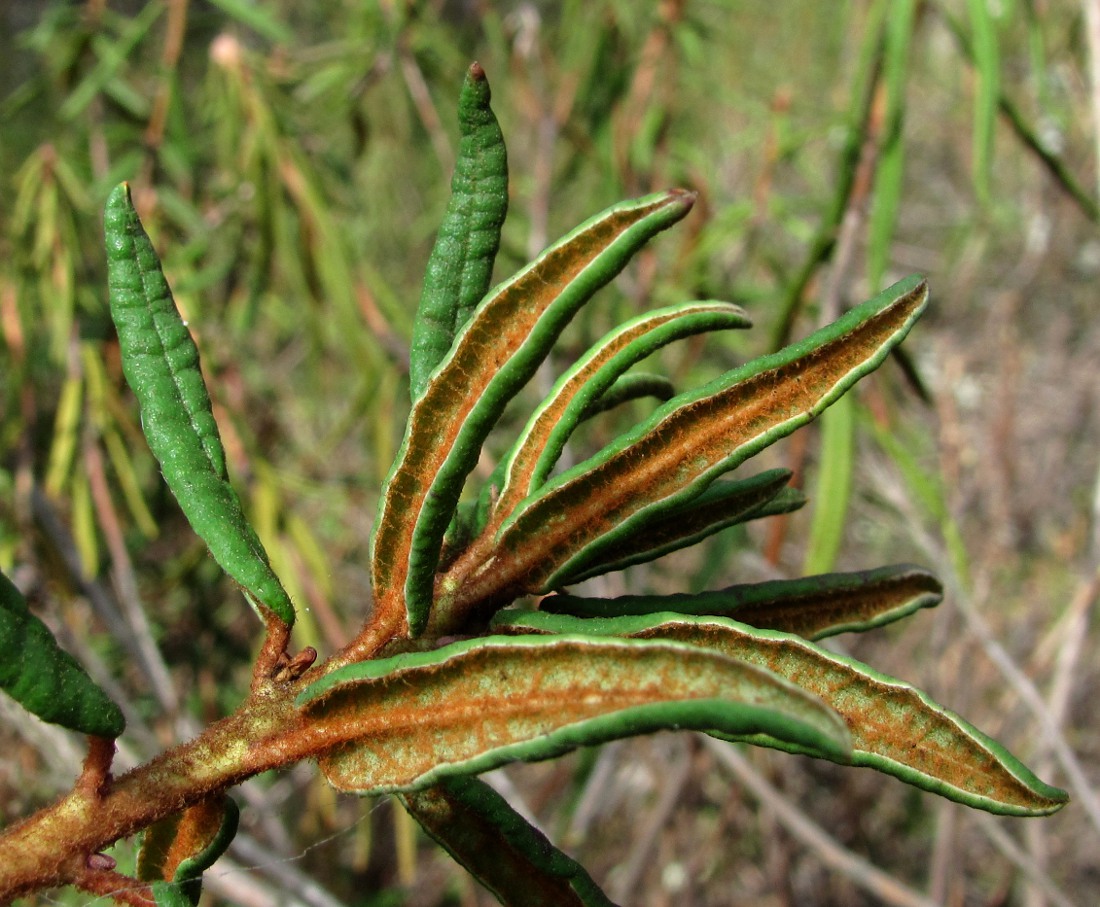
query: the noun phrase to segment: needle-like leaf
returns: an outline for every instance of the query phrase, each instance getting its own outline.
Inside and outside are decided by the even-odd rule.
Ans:
[[[1064,791],[1043,783],[1005,748],[919,690],[847,657],[831,653],[795,635],[753,628],[725,618],[686,616],[669,612],[636,617],[586,619],[535,612],[510,611],[499,614],[494,623],[497,630],[511,629],[522,634],[538,631],[552,633],[614,635],[637,639],[677,641],[751,663],[792,681],[840,713],[852,733],[853,749],[851,764],[872,767],[921,788],[976,808],[1007,815],[1045,815],[1059,810],[1069,799]],[[809,755],[824,755],[802,746],[772,740],[766,735],[717,734],[721,736]]]
[[[942,597],[942,586],[933,575],[918,567],[903,564],[850,573],[825,574],[794,579],[735,585],[726,589],[692,594],[622,596],[611,599],[588,598],[568,595],[553,595],[540,602],[540,610],[583,617],[609,618],[671,611],[689,615],[729,617],[755,627],[792,633],[814,640],[844,632],[870,630],[902,618],[919,609],[937,605]]]
[[[684,216],[693,204],[693,194],[676,189],[614,206],[586,222],[543,253],[536,261],[491,292],[464,326],[411,411],[404,438],[384,488],[372,541],[372,573],[376,621],[393,624],[406,621],[411,637],[423,631],[432,603],[434,576],[444,535],[457,505],[463,482],[475,464],[482,444],[508,401],[530,378],[569,319],[600,288],[610,281],[648,239]]]
[[[551,844],[549,840],[514,810],[493,788],[474,777],[457,776],[420,791],[399,794],[402,803],[431,837],[505,905],[528,907],[614,907],[581,865]]]
[[[364,794],[420,788],[452,775],[480,773],[514,760],[534,761],[551,758],[576,747],[671,728],[716,729],[731,735],[764,733],[814,751],[820,747],[842,762],[847,752],[846,731],[836,715],[818,700],[765,670],[702,649],[673,642],[567,636],[489,637],[454,643],[434,651],[348,665],[314,683],[298,698],[309,724],[303,733],[322,742],[329,753],[320,759],[323,772],[335,788]]]

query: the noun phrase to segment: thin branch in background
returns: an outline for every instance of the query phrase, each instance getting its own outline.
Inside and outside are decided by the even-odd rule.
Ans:
[[[1083,808],[1096,829],[1100,833],[1100,799],[1060,728],[1055,725],[1049,713],[1047,704],[1031,679],[1024,673],[994,636],[987,622],[979,613],[970,597],[960,590],[953,596],[956,605],[963,617],[969,631],[1039,723],[1041,727],[1045,744],[1051,748],[1066,775],[1075,797]]]
[[[577,796],[577,806],[570,820],[564,839],[565,846],[576,846],[587,840],[591,829],[598,816],[608,808],[608,798],[614,787],[612,780],[619,766],[623,745],[621,741],[613,741],[599,749],[595,765],[589,773],[582,789]]]
[[[975,814],[970,817],[976,822],[993,845],[1007,858],[1019,868],[1029,883],[1048,897],[1059,907],[1075,907],[1075,904],[1044,870],[1034,861],[1027,854],[1013,839],[999,822],[992,816],[985,814]]]
[[[364,280],[356,282],[356,297],[360,312],[371,334],[376,338],[387,357],[403,375],[407,375],[409,370],[409,354],[407,344],[393,328],[379,307],[374,294]]]
[[[158,76],[158,82],[144,136],[145,153],[139,185],[152,185],[158,152],[163,142],[177,68],[182,50],[186,28],[189,0],[169,0],[167,14],[167,22]]]
[[[454,154],[441,120],[432,100],[429,88],[413,52],[403,41],[398,48],[398,59],[402,75],[422,125],[427,133],[437,159],[443,172],[449,174],[454,168]]]
[[[678,758],[670,759],[671,771],[661,778],[662,789],[656,804],[652,808],[643,826],[636,832],[632,849],[626,864],[615,877],[610,886],[610,895],[613,901],[623,903],[638,903],[639,885],[652,862],[652,854],[662,831],[668,827],[671,816],[682,800],[684,789],[691,777],[692,762],[688,748],[683,746]]]
[[[1093,543],[1090,547],[1096,554],[1091,576],[1082,577],[1059,628],[1062,640],[1057,653],[1047,701],[1047,708],[1051,724],[1060,730],[1064,729],[1079,674],[1078,668],[1088,635],[1088,629],[1100,595],[1100,519],[1093,515]],[[1047,831],[1036,823],[1025,827],[1025,837],[1030,858],[1039,870],[1043,870],[1047,863],[1048,841]],[[1048,773],[1055,758],[1049,741],[1043,737],[1036,752],[1035,771],[1040,774]],[[1046,907],[1043,893],[1028,898],[1027,907]],[[1100,505],[1100,472],[1096,483],[1095,500]]]
[[[850,208],[852,194],[856,191],[856,174],[858,163],[874,113],[875,100],[882,73],[884,44],[881,27],[872,38],[876,44],[866,84],[856,87],[857,97],[852,103],[860,113],[849,127],[837,167],[836,188],[830,207],[815,235],[805,259],[793,278],[784,289],[784,295],[770,342],[771,349],[777,350],[789,343],[792,337],[795,323],[802,309],[807,291],[821,267],[834,255],[838,232],[846,212]]]
[[[944,545],[922,526],[922,517],[915,512],[912,503],[898,483],[881,477],[877,488],[897,511],[907,517],[912,538],[938,567],[937,572],[944,582],[949,598],[962,618],[967,631],[997,668],[1021,701],[1037,720],[1046,744],[1053,752],[1066,775],[1074,798],[1085,810],[1090,821],[1100,832],[1100,799],[1061,729],[1054,725],[1048,712],[1047,704],[1031,679],[1027,677],[995,637],[987,622],[980,614],[974,602],[983,596],[971,595]]]
[[[928,864],[927,887],[930,897],[938,903],[946,903],[954,868],[957,863],[958,851],[958,811],[952,803],[943,802],[936,805],[935,813],[934,832],[932,838],[932,853]]]
[[[141,663],[155,695],[163,710],[174,719],[180,718],[179,699],[169,673],[154,639],[137,588],[136,579],[106,478],[103,460],[96,440],[89,437],[84,450],[84,459],[100,528],[103,532],[111,558],[115,586],[129,633],[141,655]]]
[[[135,638],[116,601],[96,580],[87,577],[71,534],[44,493],[36,485],[30,494],[34,519],[42,533],[60,557],[69,578],[82,596],[86,598],[113,638],[120,640],[133,659],[145,669],[146,653]]]
[[[937,903],[876,867],[863,857],[846,848],[807,815],[761,775],[738,750],[735,745],[704,736],[704,744],[718,760],[753,797],[773,810],[778,820],[794,838],[815,854],[825,866],[843,875],[883,904],[893,907],[939,907]]]
[[[657,9],[656,21],[650,30],[640,51],[627,97],[617,111],[612,125],[613,145],[617,171],[623,175],[624,183],[630,195],[656,191],[652,181],[658,174],[649,174],[650,180],[643,182],[632,166],[630,153],[636,131],[652,104],[659,73],[675,63],[676,58],[672,51],[675,47],[673,40],[676,27],[684,17],[686,0],[661,0]]]
[[[240,893],[250,888],[255,892],[261,886],[248,884],[248,873],[260,872],[275,883],[274,891],[269,894],[266,901],[255,900],[256,907],[271,907],[288,903],[287,896],[294,899],[291,903],[305,907],[343,907],[343,903],[309,875],[295,867],[291,861],[283,859],[273,859],[270,849],[248,834],[238,834],[230,846],[230,852],[248,865],[242,865],[223,858],[204,877],[204,884],[229,896],[237,903]]]
[[[1077,205],[1089,220],[1095,223],[1100,221],[1100,205],[1083,187],[1060,156],[1046,147],[1036,131],[1028,124],[1022,112],[1001,87],[998,97],[998,107],[1021,143],[1036,155],[1039,161],[1058,184]],[[968,62],[973,63],[973,49],[969,38],[962,26],[939,2],[935,7],[961,49]],[[1088,5],[1096,0],[1083,0]]]
[[[833,254],[833,264],[819,294],[819,327],[835,321],[843,312],[842,290],[848,283],[850,270],[854,258],[857,239],[866,221],[886,122],[887,88],[884,78],[877,78],[873,86],[871,102],[864,126],[858,159],[855,166],[851,190],[846,202],[837,233],[836,245]]]

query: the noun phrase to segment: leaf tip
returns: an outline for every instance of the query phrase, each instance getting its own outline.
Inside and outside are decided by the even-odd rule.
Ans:
[[[673,188],[667,191],[671,203],[675,203],[683,208],[685,214],[692,208],[698,196],[697,191],[680,188]]]

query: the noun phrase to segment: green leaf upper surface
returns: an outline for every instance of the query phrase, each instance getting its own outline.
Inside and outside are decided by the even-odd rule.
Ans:
[[[197,347],[177,310],[159,260],[133,206],[128,185],[122,184],[110,194],[105,212],[111,314],[117,328],[124,372],[140,406],[143,430],[166,481],[195,532],[204,540],[218,564],[243,587],[249,602],[266,622],[271,616],[289,626],[295,621],[292,603],[272,569],[261,542],[247,520],[235,491],[228,482],[225,455],[200,366]]]
[[[21,592],[0,572],[0,653],[0,687],[25,708],[43,720],[85,734],[107,738],[119,737],[126,725],[120,707],[88,676],[83,668],[71,655],[60,648],[48,627],[31,613]]]
[[[531,761],[552,758],[574,748],[667,728],[717,729],[726,734],[767,734],[816,751],[819,747],[843,762],[849,745],[843,723],[820,701],[770,673],[731,658],[674,642],[569,636],[489,637],[450,644],[437,650],[348,665],[312,684],[297,700],[308,719],[309,731],[328,749],[320,768],[335,788],[366,794],[420,788],[455,774],[476,774],[515,760]]]
[[[572,316],[600,288],[610,281],[649,238],[685,216],[695,197],[678,189],[615,205],[585,223],[545,251],[535,262],[490,292],[461,331],[411,410],[404,438],[384,488],[371,542],[375,620],[386,624],[407,623],[410,636],[418,636],[426,625],[432,604],[434,579],[442,542],[456,508],[464,480],[476,463],[480,448],[508,401],[530,378]]]
[[[691,594],[625,596],[608,600],[555,594],[540,602],[541,610],[583,617],[617,617],[669,611],[692,615],[729,617],[755,627],[793,633],[814,640],[844,632],[869,630],[908,616],[918,609],[937,605],[942,599],[942,586],[934,575],[920,568],[903,564],[850,573],[823,574],[795,579],[735,585],[725,589]]]
[[[402,803],[431,837],[507,907],[614,907],[580,864],[552,845],[548,839],[521,816],[490,786],[472,776],[454,776],[424,790],[399,794]]]
[[[640,639],[676,641],[743,660],[791,681],[819,698],[843,717],[852,736],[851,764],[874,768],[918,787],[976,808],[1005,815],[1033,816],[1054,813],[1068,801],[1066,793],[1041,781],[1005,748],[920,691],[896,679],[877,672],[854,659],[831,653],[797,636],[754,628],[725,618],[688,616],[671,612],[632,617],[586,619],[528,611],[507,611],[496,616],[494,628],[524,634],[532,632],[609,635]],[[718,731],[719,736],[825,758],[831,758],[806,747],[773,740],[767,735],[730,735]]]
[[[490,287],[492,270],[508,205],[507,155],[503,135],[490,106],[490,88],[483,69],[476,62],[470,66],[460,96],[458,111],[460,140],[448,207],[431,253],[413,331],[410,355],[410,388],[413,401],[421,395],[431,373],[447,353],[456,334]]]

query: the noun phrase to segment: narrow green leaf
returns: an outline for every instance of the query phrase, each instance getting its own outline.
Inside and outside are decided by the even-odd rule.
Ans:
[[[475,61],[468,70],[460,96],[458,110],[460,137],[457,159],[451,185],[451,197],[430,256],[412,335],[409,376],[413,402],[422,394],[430,374],[444,358],[456,335],[490,287],[492,270],[508,205],[508,169],[504,138],[490,106],[491,93],[483,68]]]
[[[721,530],[763,516],[794,511],[802,506],[805,499],[798,491],[785,487],[791,476],[790,470],[774,469],[747,479],[734,481],[717,480],[696,498],[685,504],[654,514],[650,520],[641,523],[630,536],[611,535],[595,542],[571,562],[569,570],[563,572],[559,580],[561,585],[569,585],[592,577],[656,559],[674,551],[691,546]]]
[[[431,837],[505,905],[528,907],[614,907],[580,864],[558,849],[540,832],[515,811],[493,788],[474,777],[454,776],[420,791],[401,793],[398,798]]]
[[[92,736],[116,739],[126,726],[120,707],[88,676],[83,668],[71,655],[60,648],[48,627],[31,613],[23,596],[7,577],[0,573],[0,673],[0,687],[25,708],[45,721]]]
[[[936,577],[919,567],[904,564],[851,573],[828,574],[753,584],[738,584],[725,589],[691,594],[622,596],[611,600],[558,594],[543,599],[539,608],[544,611],[584,617],[610,618],[672,611],[687,615],[728,617],[757,628],[783,631],[816,640],[843,632],[866,631],[906,617],[922,608],[936,606],[942,599],[942,587]]]
[[[608,619],[584,619],[534,612],[503,611],[494,623],[499,631],[511,626],[516,633],[586,633],[686,643],[753,664],[788,679],[836,710],[844,719],[853,737],[852,765],[872,767],[925,790],[991,813],[1026,816],[1051,814],[1069,800],[1065,792],[1044,783],[998,743],[915,688],[872,669],[858,661],[826,651],[797,636],[755,628],[721,617],[693,617],[670,613]],[[789,751],[830,758],[802,746],[771,740],[765,736],[718,734]]]
[[[810,749],[821,747],[843,761],[847,744],[843,726],[820,701],[762,669],[694,647],[671,642],[646,642],[578,636],[489,637],[449,644],[437,650],[348,665],[312,684],[297,700],[308,718],[308,730],[329,752],[320,760],[323,773],[335,788],[366,794],[420,788],[457,774],[478,774],[514,760],[533,761],[552,758],[574,748],[667,728],[717,729],[726,734],[764,733]]]
[[[222,568],[242,586],[249,602],[266,622],[274,618],[289,626],[295,618],[291,601],[271,568],[263,546],[244,514],[239,499],[228,480],[225,455],[200,367],[198,350],[176,307],[154,249],[134,209],[127,183],[113,190],[105,210],[111,314],[118,332],[124,373],[139,402],[144,433],[166,481],[190,523]]]
[[[613,539],[627,539],[656,514],[687,503],[718,477],[817,416],[885,358],[891,348],[902,340],[927,304],[927,287],[922,279],[909,277],[799,343],[726,374],[701,389],[680,395],[657,410],[652,418],[593,457],[551,481],[524,501],[502,527],[490,557],[452,588],[445,609],[460,611],[466,602],[493,602],[519,593],[552,591],[586,556],[586,551],[593,543],[614,544]]]
[[[694,196],[678,189],[613,206],[585,223],[544,252],[535,262],[495,289],[483,301],[461,331],[413,407],[404,438],[384,488],[372,540],[372,575],[376,620],[407,623],[411,637],[423,631],[432,603],[434,576],[442,541],[455,509],[464,480],[475,464],[482,444],[507,402],[530,378],[569,319],[600,288],[610,281],[649,238],[682,218],[692,206]]]

